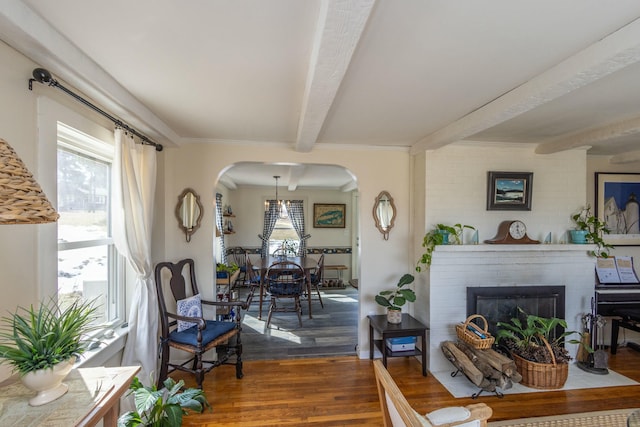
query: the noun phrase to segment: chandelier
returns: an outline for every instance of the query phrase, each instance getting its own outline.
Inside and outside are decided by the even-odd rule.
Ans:
[[[277,212],[279,218],[288,218],[288,207],[285,205],[289,204],[283,200],[280,200],[278,196],[278,180],[281,176],[273,176],[276,181],[275,190],[275,202],[277,206]],[[270,208],[270,202],[268,199],[265,203],[265,211],[268,211]]]

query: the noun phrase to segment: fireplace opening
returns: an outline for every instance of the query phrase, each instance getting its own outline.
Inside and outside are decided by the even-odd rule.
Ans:
[[[508,322],[519,313],[518,306],[527,313],[547,318],[554,317],[565,319],[565,286],[502,286],[500,287],[467,287],[467,316],[478,314],[482,315],[487,321],[489,332],[495,336],[498,322]],[[553,339],[564,332],[564,328],[558,326],[552,335]],[[482,320],[475,322],[484,327]]]

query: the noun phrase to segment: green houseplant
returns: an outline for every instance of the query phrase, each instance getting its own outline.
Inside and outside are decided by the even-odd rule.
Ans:
[[[575,230],[570,231],[573,243],[591,243],[596,245],[596,249],[590,252],[592,256],[607,258],[613,246],[604,242],[604,234],[609,234],[610,232],[605,223],[591,213],[591,207],[587,205],[571,216],[571,218],[575,224]],[[585,241],[581,241],[574,239],[575,233],[573,231],[583,231]]]
[[[522,309],[518,308],[519,315],[513,318],[508,322],[498,322],[497,340],[509,350],[518,368],[518,372],[523,376],[522,384],[536,388],[558,388],[563,386],[568,374],[568,363],[572,359],[563,344],[566,338],[579,332],[573,331],[566,331],[567,325],[566,320],[553,317],[547,318],[525,313]],[[579,340],[571,339],[569,343],[584,345],[589,352],[593,350]],[[558,325],[566,330],[555,338],[554,333]]]
[[[462,244],[462,234],[465,228],[466,229],[476,230],[473,226],[460,224],[459,223],[452,226],[441,224],[437,224],[435,228],[426,233],[423,239],[422,247],[424,247],[425,251],[417,262],[416,271],[421,272],[423,268],[428,268],[431,263],[433,251],[435,250],[435,246],[446,244]],[[424,263],[424,267],[420,266]]]
[[[90,324],[96,317],[95,313],[96,309],[91,302],[85,302],[77,300],[64,309],[59,308],[54,300],[41,303],[36,310],[32,304],[29,309],[19,307],[15,313],[1,319],[0,336],[0,363],[10,363],[23,376],[36,370],[51,368],[57,364],[81,355],[86,349],[86,341],[82,338],[94,327]]]
[[[183,415],[187,415],[189,410],[201,413],[207,408],[212,409],[202,389],[193,388],[183,389],[184,381],[180,380],[177,384],[172,378],[168,378],[163,382],[164,388],[158,390],[153,380],[153,386],[144,386],[136,376],[129,388],[134,397],[136,411],[130,411],[121,415],[118,420],[118,427],[146,426],[151,427],[178,427],[182,425]]]
[[[229,277],[235,273],[240,267],[235,263],[233,263],[229,265],[222,263],[217,263],[216,266],[216,274],[217,278],[224,278]]]
[[[20,375],[23,383],[27,387],[39,393],[28,401],[31,406],[39,406],[50,402],[64,395],[68,389],[62,382],[71,369],[76,360],[86,349],[85,335],[94,327],[90,324],[96,319],[93,303],[76,300],[65,309],[61,309],[53,299],[40,304],[37,310],[32,304],[29,309],[20,307],[12,315],[0,318],[0,363],[10,363]]]
[[[380,305],[387,308],[388,319],[390,323],[400,323],[401,319],[401,308],[408,302],[416,302],[416,294],[411,288],[404,288],[414,282],[414,276],[407,273],[400,278],[395,288],[391,290],[386,290],[382,291],[375,296],[375,301]]]

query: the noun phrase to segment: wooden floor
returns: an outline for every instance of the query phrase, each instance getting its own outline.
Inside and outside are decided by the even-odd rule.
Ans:
[[[299,425],[328,426],[378,426],[382,424],[371,362],[351,356],[327,358],[310,358],[283,360],[258,360],[245,362],[245,377],[239,381],[235,377],[233,367],[227,366],[219,367],[206,376],[204,389],[213,408],[212,412],[188,415],[184,420],[184,426],[288,426]],[[640,408],[640,385],[619,387],[506,395],[501,399],[491,395],[482,395],[477,400],[453,398],[432,376],[422,377],[419,362],[414,358],[395,358],[389,360],[388,369],[411,404],[421,414],[446,406],[483,402],[493,408],[493,420],[627,408]],[[640,382],[640,353],[622,347],[615,356],[610,356],[609,367],[621,374]],[[189,386],[196,385],[191,377],[175,374],[174,378],[184,378]]]

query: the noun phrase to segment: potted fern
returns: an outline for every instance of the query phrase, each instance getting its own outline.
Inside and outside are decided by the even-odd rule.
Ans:
[[[38,406],[52,401],[67,393],[67,386],[61,382],[72,368],[76,360],[86,349],[86,334],[93,329],[92,323],[96,318],[94,303],[77,300],[64,309],[60,308],[54,299],[40,304],[37,309],[32,305],[28,309],[19,307],[16,312],[0,319],[0,363],[11,364],[19,374],[25,386],[39,393],[29,401],[30,405]]]
[[[396,324],[401,323],[402,316],[401,314],[402,306],[408,302],[415,302],[416,298],[415,292],[409,288],[404,287],[414,282],[414,276],[410,274],[404,274],[399,280],[395,288],[391,290],[384,290],[375,296],[375,301],[380,305],[387,308],[387,322]]]

